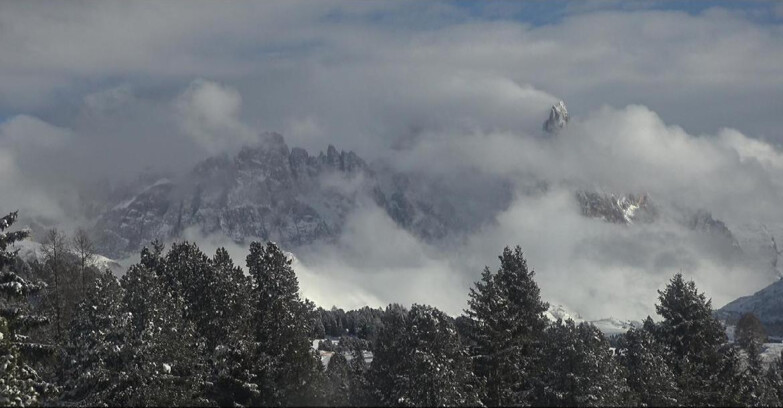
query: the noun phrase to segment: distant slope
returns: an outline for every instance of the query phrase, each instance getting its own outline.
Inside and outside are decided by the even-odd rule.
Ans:
[[[767,329],[770,334],[777,336],[783,335],[783,279],[775,282],[752,295],[741,297],[729,303],[716,311],[715,315],[720,319],[729,321],[730,323],[736,321],[745,313],[752,313],[757,316]]]

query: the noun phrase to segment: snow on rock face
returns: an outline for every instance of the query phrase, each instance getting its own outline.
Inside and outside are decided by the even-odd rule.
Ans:
[[[617,196],[613,194],[608,194],[582,190],[575,193],[575,197],[583,216],[602,220],[606,222],[629,225],[634,224],[651,224],[661,220],[674,222],[691,231],[699,233],[713,245],[723,248],[725,253],[735,255],[742,255],[743,249],[730,229],[720,220],[714,218],[710,212],[703,209],[694,210],[675,206],[659,206],[646,194],[628,194]]]
[[[565,127],[570,118],[565,104],[562,100],[552,106],[548,119],[544,122],[543,127],[544,131],[551,134],[555,134]]]
[[[628,320],[622,320],[611,317],[597,320],[585,320],[577,313],[560,304],[550,304],[549,309],[543,314],[547,319],[553,322],[560,320],[564,321],[569,319],[578,324],[583,322],[591,324],[606,335],[611,335],[625,333],[630,329],[636,327],[641,327],[641,322]]]
[[[584,321],[579,314],[560,304],[550,304],[548,311],[544,312],[544,316],[550,321],[554,322],[559,319],[564,321],[570,319],[576,322]]]
[[[355,204],[358,191],[343,192],[337,187],[324,185],[321,180],[332,175],[337,180],[334,184],[347,184],[351,180],[370,174],[366,163],[352,152],[339,152],[331,145],[326,153],[315,157],[300,149],[289,149],[279,134],[268,134],[259,145],[243,148],[235,157],[219,156],[208,159],[197,165],[189,174],[175,182],[163,184],[157,183],[144,189],[132,198],[109,210],[100,217],[95,228],[102,244],[101,252],[116,256],[132,253],[155,239],[165,240],[181,236],[185,229],[194,226],[204,235],[220,233],[238,242],[248,239],[276,240],[286,246],[307,244],[316,240],[332,238],[351,207]]]
[[[575,195],[583,216],[594,218],[599,218],[609,222],[623,224],[631,224],[635,222],[651,222],[655,220],[658,214],[656,208],[646,194],[637,195],[629,194],[618,197],[612,194],[602,194],[594,192],[584,191],[578,191]]]
[[[347,217],[362,202],[375,202],[400,226],[427,240],[442,238],[456,231],[477,226],[483,218],[490,220],[494,212],[459,207],[463,201],[450,199],[456,189],[465,187],[429,183],[415,174],[402,174],[388,168],[372,169],[356,153],[341,151],[330,145],[326,152],[313,156],[301,148],[289,149],[279,133],[265,134],[259,144],[244,148],[234,157],[219,155],[203,161],[181,179],[154,183],[112,205],[99,217],[94,229],[101,253],[117,258],[136,252],[143,246],[156,239],[163,241],[181,237],[185,230],[194,227],[203,235],[222,234],[241,244],[249,240],[273,240],[288,248],[336,239]],[[492,204],[501,210],[511,199],[510,187],[502,183],[481,183],[490,190],[480,196],[493,197]]]

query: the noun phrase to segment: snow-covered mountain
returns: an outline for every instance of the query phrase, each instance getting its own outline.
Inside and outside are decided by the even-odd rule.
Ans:
[[[334,146],[314,157],[302,148],[289,148],[280,134],[272,133],[263,136],[263,141],[255,146],[243,148],[235,157],[216,156],[199,163],[190,173],[177,179],[161,178],[112,203],[99,218],[93,230],[103,254],[118,257],[137,251],[141,246],[155,239],[164,240],[180,237],[191,228],[204,235],[220,233],[240,243],[251,239],[274,240],[290,248],[321,241],[328,241],[337,237],[349,213],[363,203],[373,203],[384,209],[397,224],[426,240],[433,240],[476,228],[507,206],[511,199],[511,188],[502,180],[489,180],[479,183],[451,183],[412,173],[400,173],[383,166],[372,168],[353,152],[338,151]],[[454,198],[474,193],[486,198],[479,205]],[[475,185],[482,191],[466,192],[460,190]]]
[[[301,148],[289,147],[281,134],[268,133],[256,144],[245,147],[233,156],[225,154],[207,158],[183,175],[145,175],[136,182],[92,197],[83,217],[97,220],[90,228],[100,254],[118,260],[133,254],[152,240],[191,239],[218,234],[241,244],[253,240],[274,240],[291,252],[310,244],[334,241],[339,237],[350,215],[361,206],[378,206],[400,227],[429,243],[450,244],[496,220],[515,198],[523,200],[545,191],[550,183],[558,183],[571,191],[582,216],[630,228],[657,228],[658,223],[670,228],[681,228],[710,253],[719,253],[722,259],[754,259],[758,267],[774,276],[783,266],[778,260],[782,252],[774,239],[783,236],[783,225],[730,225],[718,219],[707,209],[684,208],[677,203],[677,197],[654,197],[643,191],[607,191],[599,186],[586,187],[567,180],[534,180],[536,187],[526,190],[520,187],[532,183],[514,176],[483,174],[472,169],[454,170],[457,174],[438,175],[433,172],[402,170],[387,162],[368,163],[353,152],[340,150],[330,145],[326,151],[313,155]],[[564,102],[554,105],[544,126],[553,138],[568,124],[569,118]],[[29,223],[31,229],[43,231],[50,226]]]
[[[565,104],[562,100],[551,107],[548,119],[544,122],[543,127],[544,131],[551,134],[555,134],[565,127],[570,118]]]
[[[631,224],[635,222],[642,222],[647,223],[655,221],[658,215],[656,207],[652,204],[647,195],[643,194],[640,195],[628,194],[617,197],[613,194],[601,194],[596,192],[584,191],[579,191],[575,193],[576,199],[579,204],[582,214],[587,217],[599,218],[611,223]]]
[[[580,314],[569,309],[565,306],[561,304],[550,304],[549,309],[543,314],[547,319],[553,322],[560,320],[564,321],[569,319],[577,323],[585,322],[593,325],[606,335],[622,334],[635,327],[641,327],[642,323],[637,321],[625,320],[617,319],[612,317],[595,320],[587,320],[582,318]]]

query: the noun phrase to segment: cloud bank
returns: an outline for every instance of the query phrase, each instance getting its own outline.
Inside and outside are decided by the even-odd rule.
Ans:
[[[580,217],[570,191],[582,188],[618,193],[647,193],[661,205],[708,209],[735,232],[767,228],[774,236],[781,219],[783,157],[780,113],[783,107],[783,34],[778,6],[761,4],[730,9],[703,3],[698,10],[614,8],[610,6],[507,4],[297,2],[271,3],[37,3],[0,3],[0,190],[0,209],[19,209],[51,224],[76,225],[95,221],[82,208],[96,203],[95,186],[105,182],[109,194],[142,173],[183,172],[210,155],[234,151],[263,131],[283,132],[289,145],[318,151],[330,144],[356,153],[368,160],[458,183],[480,183],[458,175],[469,173],[510,182],[516,197],[507,209],[473,234],[442,245],[422,243],[369,204],[350,216],[343,235],[335,245],[316,245],[296,254],[304,292],[325,306],[425,302],[459,314],[468,289],[485,264],[495,269],[502,246],[522,244],[547,299],[566,304],[589,317],[615,316],[637,318],[651,312],[656,290],[672,273],[683,270],[720,304],[762,287],[774,277],[761,261],[728,259],[702,237],[667,219],[653,225],[618,226]],[[550,106],[561,98],[567,102],[573,120],[556,138],[543,136],[540,128]],[[188,234],[210,248],[224,239]],[[462,191],[482,191],[477,184]]]

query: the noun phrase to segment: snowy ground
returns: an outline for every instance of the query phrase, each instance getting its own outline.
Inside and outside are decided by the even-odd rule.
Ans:
[[[19,250],[18,256],[27,261],[35,259],[40,259],[43,253],[40,243],[27,239],[15,243],[12,249],[15,250]],[[92,265],[102,271],[108,269],[117,276],[120,276],[124,271],[123,266],[118,262],[112,259],[96,254],[92,261]]]
[[[781,356],[781,351],[783,351],[783,343],[766,343],[763,345],[761,357],[763,362],[767,365],[772,363]]]
[[[321,362],[325,368],[327,367],[329,362],[331,358],[335,353],[335,352],[319,350],[321,351],[318,351]],[[373,359],[373,352],[365,350],[362,352],[366,364],[370,364]],[[312,342],[312,347],[314,350],[318,350],[319,343],[327,339],[313,339]],[[349,354],[344,354],[347,361],[352,360],[353,356]],[[336,345],[339,343],[339,340],[332,340],[330,341]]]

